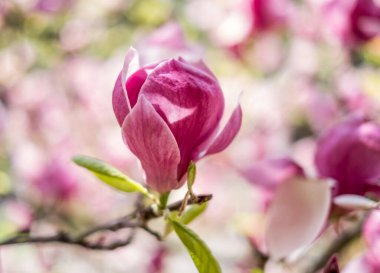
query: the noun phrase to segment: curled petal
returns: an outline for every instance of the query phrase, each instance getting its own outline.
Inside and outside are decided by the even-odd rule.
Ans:
[[[205,155],[209,155],[214,154],[220,152],[226,148],[233,140],[237,134],[241,126],[242,122],[242,110],[240,105],[238,105],[233,112],[229,120],[223,130],[221,131],[213,142],[208,149]]]
[[[128,51],[124,61],[124,65],[122,70],[119,74],[114,87],[113,92],[112,99],[113,109],[116,117],[120,126],[121,126],[126,116],[130,111],[131,108],[130,95],[131,92],[136,93],[136,88],[127,88],[132,89],[127,92],[126,83],[128,77],[139,69],[138,53],[135,49],[131,47]],[[138,94],[139,88],[137,92]],[[132,96],[137,97],[138,96]]]
[[[300,179],[295,179],[282,184],[279,188],[275,196],[272,204],[268,212],[268,219],[265,237],[269,254],[275,260],[286,257],[294,251],[311,243],[318,235],[321,231],[325,223],[329,213],[331,200],[331,192],[328,183],[321,181],[317,182]]]
[[[122,131],[124,140],[128,145],[133,153],[140,159],[143,168],[146,174],[146,180],[148,185],[153,189],[161,193],[169,191],[180,186],[177,177],[177,168],[180,161],[180,153],[175,139],[168,126],[159,115],[151,104],[146,100],[144,96],[140,96],[137,103],[125,120],[122,126]]]
[[[127,80],[127,78],[140,68],[139,59],[137,51],[132,47],[128,50],[128,51],[125,58],[123,68],[121,73],[121,77],[122,75],[121,81],[127,102],[129,110],[131,109],[131,105],[129,101],[128,100],[127,90],[125,84]]]

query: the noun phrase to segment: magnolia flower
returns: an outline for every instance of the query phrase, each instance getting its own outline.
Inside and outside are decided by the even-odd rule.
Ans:
[[[157,191],[162,193],[181,187],[185,181],[183,178],[191,161],[196,161],[207,155],[218,153],[226,148],[233,140],[240,128],[242,116],[241,107],[237,106],[223,130],[216,136],[218,128],[224,111],[224,99],[222,91],[216,78],[203,62],[190,63],[181,58],[167,60],[151,65],[139,67],[137,53],[134,49],[130,49],[126,57],[124,67],[117,80],[113,92],[113,109],[122,131],[124,141],[139,159],[145,172],[147,185]]]
[[[334,179],[336,182],[335,195],[348,194],[363,195],[369,192],[380,193],[378,183],[380,176],[380,125],[361,116],[351,116],[346,120],[336,125],[325,132],[319,140],[317,147],[315,159],[316,166],[321,177]]]
[[[377,1],[373,0],[330,0],[323,8],[324,17],[328,27],[332,29],[335,34],[345,43],[351,46],[367,41],[380,34],[380,6]]]

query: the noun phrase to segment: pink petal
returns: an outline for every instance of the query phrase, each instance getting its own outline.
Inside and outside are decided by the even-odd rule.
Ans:
[[[135,49],[131,48],[128,52],[125,58],[124,66],[117,79],[114,87],[112,100],[114,112],[120,126],[121,126],[125,118],[136,103],[140,92],[141,88],[145,82],[149,74],[158,64],[154,64],[140,68],[139,67],[138,55]]]
[[[204,60],[200,60],[193,62],[189,62],[191,65],[201,70],[206,73],[210,76],[216,79],[215,75],[213,73],[207,66],[203,61]],[[180,57],[177,59],[181,62],[186,63],[184,64],[189,63],[186,60],[181,57]]]
[[[214,141],[208,149],[205,155],[209,155],[214,154],[220,152],[229,146],[239,131],[241,127],[242,121],[242,110],[240,106],[241,105],[238,105],[233,112],[229,120],[224,128],[218,135]]]
[[[169,126],[178,144],[181,155],[181,161],[178,172],[180,178],[186,172],[189,162],[198,156],[194,154],[198,147],[213,135],[221,118],[224,107],[224,100],[222,92],[217,81],[207,73],[185,61],[171,60],[162,63],[153,70],[142,87],[141,92],[152,104],[156,110]]]
[[[180,186],[177,177],[177,168],[180,161],[180,155],[178,147],[174,137],[167,125],[144,96],[140,96],[137,103],[125,120],[122,126],[122,131],[124,140],[128,145],[133,153],[138,157],[146,174],[146,180],[148,185],[153,189],[159,192],[166,192],[171,190]]]
[[[282,184],[279,188],[275,196],[272,204],[268,212],[268,220],[266,230],[266,239],[269,255],[274,259],[278,259],[286,257],[294,251],[311,243],[318,235],[321,231],[325,223],[330,210],[331,196],[331,192],[329,184],[321,181],[316,182],[299,179],[295,179]]]
[[[126,116],[129,112],[131,108],[130,98],[127,94],[137,89],[135,88],[128,88],[133,90],[131,91],[129,89],[127,93],[126,82],[128,77],[139,69],[138,53],[134,48],[130,48],[128,51],[124,61],[124,65],[122,70],[118,76],[114,88],[112,98],[113,109],[116,117],[120,126],[121,126]],[[139,87],[137,91],[139,91]]]

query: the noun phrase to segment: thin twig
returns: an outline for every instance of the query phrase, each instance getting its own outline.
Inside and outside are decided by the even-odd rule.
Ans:
[[[140,228],[153,236],[158,240],[162,240],[162,236],[157,232],[148,227],[148,221],[162,216],[162,213],[159,213],[151,206],[145,208],[138,206],[136,210],[125,216],[105,224],[99,225],[91,228],[74,237],[60,230],[57,234],[49,236],[36,236],[31,234],[30,230],[24,230],[5,240],[0,242],[0,246],[22,244],[31,243],[35,244],[58,243],[81,246],[85,248],[97,250],[110,250],[125,246],[131,243],[134,237],[136,229]],[[126,239],[107,243],[105,243],[100,240],[96,241],[90,240],[90,237],[95,234],[106,231],[111,231],[115,232],[127,228],[132,229],[131,233]],[[212,195],[201,195],[193,200],[187,200],[187,205],[200,204],[207,202],[212,199]],[[183,199],[167,206],[168,211],[175,211],[180,209]]]

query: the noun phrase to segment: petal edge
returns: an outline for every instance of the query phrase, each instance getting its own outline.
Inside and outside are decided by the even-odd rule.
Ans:
[[[216,137],[212,143],[208,148],[205,155],[209,155],[214,154],[220,152],[228,147],[233,140],[235,138],[241,127],[242,121],[242,110],[240,104],[234,109],[234,110],[229,119],[227,123],[223,129]]]
[[[174,137],[167,125],[155,110],[153,106],[146,100],[144,96],[140,96],[137,103],[123,123],[122,128],[123,139],[130,149],[139,159],[145,172],[147,184],[153,189],[159,192],[166,192],[178,187],[177,170],[180,159],[180,153]]]

